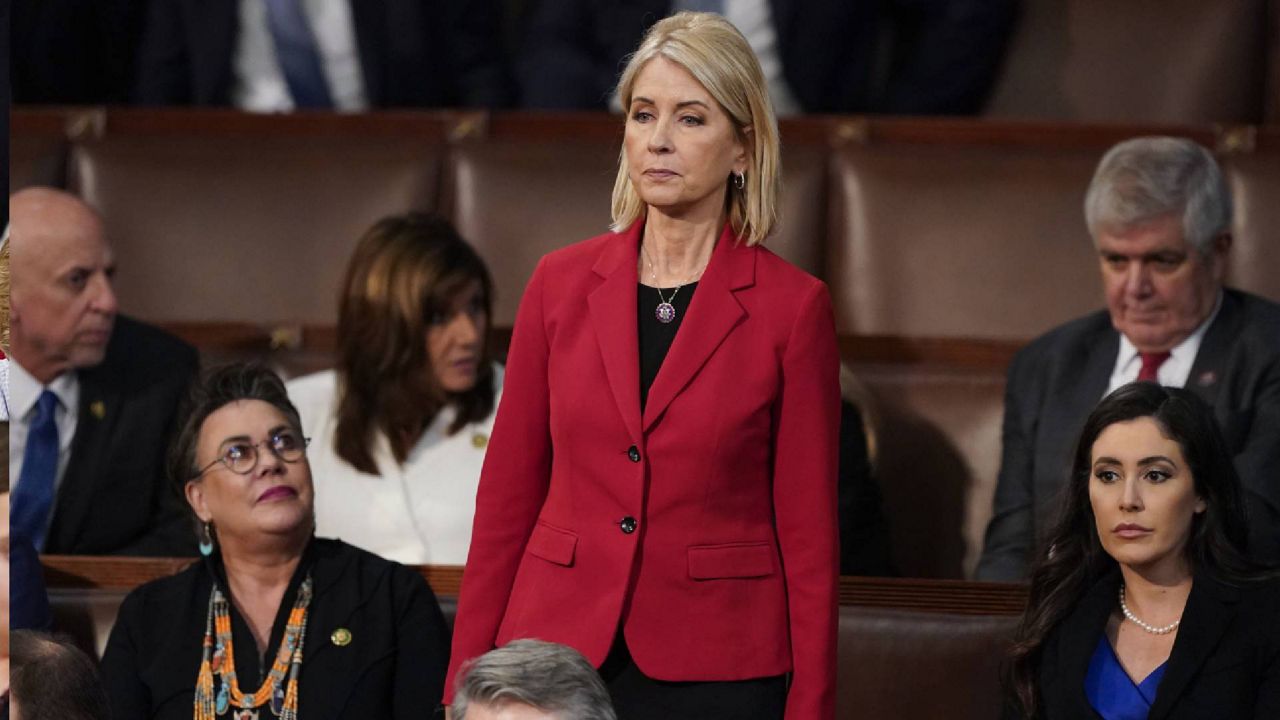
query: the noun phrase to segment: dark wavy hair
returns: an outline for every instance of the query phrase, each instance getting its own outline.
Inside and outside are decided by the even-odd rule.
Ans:
[[[1206,510],[1193,518],[1185,553],[1194,573],[1208,575],[1227,584],[1240,585],[1265,577],[1264,569],[1247,556],[1248,529],[1244,493],[1230,453],[1213,417],[1212,409],[1190,391],[1139,381],[1120,387],[1102,400],[1088,417],[1075,451],[1072,469],[1053,528],[1037,555],[1039,559],[1032,570],[1027,609],[1018,628],[1005,669],[1005,687],[1010,700],[1028,719],[1039,715],[1039,690],[1036,677],[1045,640],[1097,581],[1117,567],[1117,562],[1102,549],[1089,496],[1093,445],[1101,433],[1113,424],[1151,417],[1166,437],[1177,442],[1190,469],[1196,494],[1205,501]]]
[[[372,226],[361,238],[348,265],[339,307],[337,360],[338,395],[334,448],[337,455],[362,472],[379,474],[372,450],[377,430],[386,435],[396,462],[403,463],[414,445],[441,409],[452,403],[458,411],[448,431],[453,434],[467,424],[487,417],[493,409],[495,393],[487,327],[480,329],[483,337],[476,386],[465,392],[449,393],[439,386],[428,354],[426,338],[432,318],[449,310],[454,300],[473,282],[480,282],[486,318],[491,318],[492,281],[485,263],[446,220],[434,214],[412,213],[385,218]]]

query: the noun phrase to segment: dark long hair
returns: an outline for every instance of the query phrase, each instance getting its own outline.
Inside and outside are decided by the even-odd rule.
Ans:
[[[1100,434],[1113,424],[1150,416],[1166,437],[1178,443],[1192,475],[1196,494],[1205,501],[1206,510],[1193,518],[1185,553],[1194,573],[1205,574],[1225,583],[1238,585],[1258,579],[1263,569],[1247,556],[1247,520],[1243,490],[1230,453],[1213,418],[1212,410],[1192,392],[1145,381],[1122,386],[1103,399],[1087,419],[1075,451],[1071,474],[1060,503],[1061,510],[1048,538],[1040,549],[1031,576],[1027,610],[1016,633],[1005,674],[1006,689],[1025,717],[1034,718],[1039,714],[1039,690],[1036,677],[1045,640],[1084,595],[1104,575],[1118,566],[1115,560],[1104,551],[1098,537],[1089,492],[1093,445]]]
[[[338,394],[334,448],[339,457],[364,473],[379,473],[371,451],[377,430],[387,435],[394,458],[401,464],[438,412],[451,403],[458,409],[449,433],[488,416],[494,405],[493,375],[486,324],[480,354],[476,386],[462,393],[449,393],[439,387],[426,346],[430,318],[449,309],[454,299],[474,281],[481,283],[486,318],[491,318],[492,282],[484,262],[447,221],[436,215],[413,213],[383,219],[371,227],[360,240],[348,266],[339,307],[337,372]]]

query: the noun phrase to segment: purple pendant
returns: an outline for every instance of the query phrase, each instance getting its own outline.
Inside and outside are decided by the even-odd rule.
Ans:
[[[676,311],[673,305],[668,302],[661,302],[657,307],[655,313],[656,317],[661,323],[668,324],[672,322],[676,316]]]

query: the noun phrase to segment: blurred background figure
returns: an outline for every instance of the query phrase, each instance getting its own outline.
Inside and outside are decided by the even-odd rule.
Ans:
[[[883,496],[875,470],[876,432],[871,392],[843,362],[840,369],[841,407],[839,443],[838,514],[840,545],[840,575],[869,576],[892,576],[897,574],[892,557],[889,525],[883,509]]]
[[[448,658],[448,630],[434,595],[420,574],[339,541],[314,538],[313,484],[300,422],[279,377],[261,366],[241,364],[215,370],[197,387],[171,455],[171,475],[182,487],[198,523],[203,559],[182,572],[135,588],[124,600],[101,663],[116,718],[188,719],[210,720],[230,707],[258,717],[298,712],[348,720],[420,718],[439,702]]]
[[[479,476],[502,385],[503,369],[492,361],[488,339],[492,284],[486,265],[446,220],[434,215],[410,214],[383,219],[365,233],[351,258],[341,296],[337,329],[338,351],[335,369],[290,381],[288,390],[313,441],[310,456],[317,483],[317,533],[339,538],[384,557],[408,564],[465,564]]]
[[[996,75],[1018,9],[1015,0],[746,0],[531,0],[524,38],[515,64],[523,107],[543,109],[607,109],[624,60],[652,24],[670,14],[686,9],[721,13],[745,35],[760,61],[777,114],[818,113],[970,114],[980,110]]]
[[[9,368],[12,447],[9,463],[14,488],[12,523],[40,552],[78,554],[194,555],[179,502],[163,479],[163,459],[179,402],[196,372],[198,361],[194,348],[157,329],[119,315],[113,282],[116,261],[99,215],[72,194],[48,188],[29,188],[11,196],[12,228],[10,246],[12,277]]]
[[[10,720],[111,720],[112,716],[105,692],[92,659],[68,640],[32,630],[14,630],[11,634],[11,657]]]
[[[12,98],[15,104],[123,104],[128,100],[138,48],[141,39],[147,0],[13,0],[9,3],[11,15],[10,38]]]
[[[453,720],[616,720],[608,692],[595,669],[581,654],[568,646],[536,640],[518,640],[473,659],[462,671],[451,707]]]
[[[1252,553],[1270,563],[1280,562],[1280,419],[1280,304],[1224,285],[1232,239],[1232,194],[1211,152],[1191,140],[1171,137],[1138,137],[1111,147],[1098,165],[1084,200],[1086,221],[1096,249],[1107,308],[1058,326],[1017,353],[1008,370],[1001,462],[993,509],[977,574],[980,580],[1022,580],[1034,559],[1031,553],[1045,537],[1071,462],[1071,447],[1096,401],[1127,382],[1148,381],[1189,390],[1211,405],[1239,472],[1249,506]]]
[[[150,0],[147,8],[133,91],[133,101],[146,105],[229,106],[255,112],[285,112],[299,109],[357,111],[373,108],[499,107],[509,104],[511,94],[502,43],[502,3],[498,0],[230,0]]]
[[[1028,605],[1013,646],[1008,683],[1011,706],[1024,718],[1272,718],[1280,715],[1280,580],[1247,557],[1249,537],[1244,490],[1210,408],[1191,391],[1138,381],[1124,386],[1107,396],[1087,418],[1052,531],[1042,544],[1032,575]]]

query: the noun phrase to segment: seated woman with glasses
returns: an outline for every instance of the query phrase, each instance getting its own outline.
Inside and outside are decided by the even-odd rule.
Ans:
[[[364,233],[349,263],[340,300],[335,368],[291,381],[287,389],[299,409],[304,429],[316,439],[310,454],[319,490],[316,508],[318,531],[396,561],[411,564],[464,564],[470,542],[477,486],[503,373],[489,358],[488,331],[492,281],[482,260],[447,221],[437,216],[414,213],[383,219]]]
[[[1210,408],[1191,391],[1138,381],[1121,387],[1102,400],[1085,423],[1058,521],[1031,577],[1028,608],[1015,637],[1009,669],[1010,715],[1028,718],[1097,718],[1116,720],[1280,717],[1280,581],[1249,559],[1245,493]]]
[[[193,389],[190,411],[172,447],[170,469],[198,520],[202,560],[174,576],[144,584],[125,597],[100,666],[115,717],[195,720],[317,717],[362,720],[369,718],[419,718],[439,701],[448,657],[447,628],[434,595],[420,574],[339,541],[314,537],[313,484],[299,418],[278,376],[261,366],[238,364],[215,370]]]

